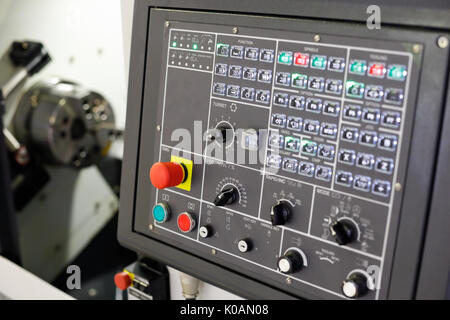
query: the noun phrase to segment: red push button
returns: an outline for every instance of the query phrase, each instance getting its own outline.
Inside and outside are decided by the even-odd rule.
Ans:
[[[195,220],[192,216],[192,215],[186,212],[182,212],[184,213],[179,214],[177,219],[177,223],[179,230],[185,233],[189,232],[193,230],[195,226]]]
[[[153,186],[159,189],[163,189],[165,188],[177,186],[182,183],[185,179],[185,171],[182,165],[174,162],[157,162],[151,167],[150,174],[150,179]]]
[[[114,280],[115,284],[119,289],[124,290],[131,286],[132,282],[132,280],[130,276],[127,272],[120,272],[115,275]]]

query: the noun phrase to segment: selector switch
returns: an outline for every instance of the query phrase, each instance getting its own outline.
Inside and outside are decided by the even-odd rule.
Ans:
[[[199,228],[199,233],[200,237],[204,238],[208,238],[208,237],[212,236],[213,232],[213,230],[211,226],[209,225],[204,225]]]
[[[188,233],[194,229],[196,224],[195,220],[195,216],[187,212],[183,212],[178,215],[177,221],[177,225],[180,231],[184,233]]]
[[[369,290],[367,283],[368,279],[365,275],[359,272],[356,272],[351,275],[345,280],[343,281],[342,286],[342,291],[345,296],[352,299],[360,297],[366,294]]]
[[[221,206],[230,205],[238,201],[239,197],[239,193],[237,189],[233,186],[230,186],[223,188],[221,192],[219,192],[214,200],[214,204],[217,206]]]
[[[157,162],[151,167],[150,172],[150,179],[153,186],[159,189],[163,189],[177,186],[186,181],[188,176],[186,167],[182,164],[174,162]]]
[[[304,264],[302,255],[301,255],[299,251],[291,249],[286,252],[283,256],[279,258],[277,265],[279,270],[283,273],[287,274],[291,274],[300,271]]]
[[[271,221],[273,226],[280,225],[284,225],[289,219],[291,213],[292,207],[289,202],[281,200],[281,201],[276,202],[278,203],[271,207]]]
[[[335,222],[330,225],[330,231],[336,242],[340,245],[345,245],[355,241],[358,237],[358,229],[355,223],[349,220],[345,219],[340,220]]]
[[[251,240],[247,239],[243,239],[238,242],[238,250],[242,253],[244,253],[250,251],[252,248],[252,244]]]

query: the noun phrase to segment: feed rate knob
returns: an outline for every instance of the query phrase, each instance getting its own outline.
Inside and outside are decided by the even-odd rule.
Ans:
[[[271,209],[271,219],[272,225],[276,226],[277,225],[284,225],[288,220],[290,216],[292,208],[290,204],[286,201],[278,201]]]
[[[182,164],[174,162],[157,162],[151,167],[150,172],[150,179],[153,186],[159,189],[162,189],[177,186],[186,181],[188,175],[186,167]]]
[[[343,281],[342,286],[342,291],[345,296],[352,299],[360,297],[367,293],[369,290],[367,283],[368,279],[367,278],[364,274],[357,272],[351,275],[345,280]]]
[[[349,220],[345,219],[340,220],[336,221],[330,225],[330,231],[336,242],[340,245],[345,245],[350,243],[354,241],[358,238],[358,231],[357,227],[355,223]]]
[[[214,204],[217,206],[221,206],[230,205],[234,203],[238,200],[239,196],[239,192],[234,186],[231,186],[223,188],[221,192],[219,192],[214,200]]]
[[[234,130],[231,124],[225,121],[218,124],[210,135],[209,138],[210,141],[216,141],[220,143],[221,144],[227,144],[233,141],[234,134]]]
[[[283,256],[279,258],[277,265],[278,265],[278,269],[283,273],[287,274],[291,274],[296,272],[300,270],[303,266],[303,259],[301,253],[296,250],[288,250]]]

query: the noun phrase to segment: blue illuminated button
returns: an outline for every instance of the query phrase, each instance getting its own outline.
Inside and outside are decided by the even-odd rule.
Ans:
[[[168,205],[164,203],[158,203],[153,207],[152,211],[153,217],[156,223],[163,223],[167,221],[170,215],[170,209]]]

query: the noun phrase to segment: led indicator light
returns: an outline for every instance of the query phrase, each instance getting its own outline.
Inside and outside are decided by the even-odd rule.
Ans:
[[[172,42],[172,47],[177,47],[177,42],[175,41]]]
[[[195,42],[192,46],[193,49],[196,50],[198,49],[198,44],[196,43]]]

